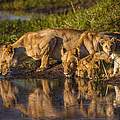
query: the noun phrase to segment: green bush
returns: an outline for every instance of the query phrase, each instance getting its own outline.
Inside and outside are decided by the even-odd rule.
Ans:
[[[87,9],[83,9],[79,11],[74,12],[76,13],[71,12],[66,15],[51,15],[38,17],[27,21],[18,20],[8,21],[10,20],[1,21],[0,24],[0,43],[10,42],[14,42],[16,40],[22,35],[27,32],[32,31],[36,31],[47,28],[72,28],[86,30],[98,31],[102,31],[115,32],[115,31],[119,32],[120,30],[120,1],[118,0],[100,0],[96,5]]]
[[[120,1],[118,0],[101,0],[98,4],[88,9],[83,10],[79,11],[75,11],[77,12],[74,14],[71,13],[71,15],[69,14],[66,20],[66,23],[72,27],[75,27],[81,29],[87,29],[99,31],[119,31],[120,23]]]

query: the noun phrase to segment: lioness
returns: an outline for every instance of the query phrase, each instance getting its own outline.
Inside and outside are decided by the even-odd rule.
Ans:
[[[25,34],[13,44],[12,45],[11,47],[6,48],[6,49],[2,55],[1,61],[5,61],[3,62],[1,62],[0,65],[3,66],[4,72],[1,73],[4,75],[8,72],[13,60],[18,58],[18,56],[21,56],[21,58],[24,52],[27,56],[31,57],[36,60],[41,60],[41,63],[40,68],[43,69],[48,67],[49,59],[51,57],[57,60],[61,61],[61,55],[62,57],[61,50],[64,49],[64,51],[63,55],[68,51],[73,51],[73,49],[78,49],[78,52],[85,54],[89,52],[91,54],[93,54],[98,48],[98,44],[102,44],[101,45],[104,51],[108,54],[110,54],[111,50],[112,41],[110,39],[107,35],[102,35],[98,33],[85,31],[76,30],[68,29],[47,29],[36,32],[30,32]],[[85,51],[81,49],[79,49],[83,47],[85,48]],[[86,53],[84,52],[87,51]]]
[[[62,62],[62,64],[64,68],[64,74],[65,76],[71,78],[69,77],[74,77],[77,67],[78,56],[77,58],[76,54],[77,55],[76,51],[78,50],[74,49],[72,51],[68,51],[64,53],[62,51],[62,58],[61,56]]]

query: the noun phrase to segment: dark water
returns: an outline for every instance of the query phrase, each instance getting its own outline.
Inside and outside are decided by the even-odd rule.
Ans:
[[[120,118],[120,109],[119,105],[120,101],[120,92],[119,85],[111,86],[113,85],[106,85],[102,83],[98,83],[101,84],[95,86],[95,82],[91,80],[84,80],[79,78],[73,79],[66,79],[62,80],[56,79],[55,80],[51,79],[34,79],[30,78],[28,79],[18,79],[10,80],[2,79],[0,82],[0,120],[31,120],[32,118],[36,119],[45,120],[78,120],[82,119],[83,120],[104,120],[108,119],[113,120],[119,120]]]
[[[32,13],[23,12],[21,11],[0,11],[0,20],[19,20],[17,19],[24,20],[29,20],[34,17],[36,16],[40,16],[40,14],[34,13],[30,12]]]

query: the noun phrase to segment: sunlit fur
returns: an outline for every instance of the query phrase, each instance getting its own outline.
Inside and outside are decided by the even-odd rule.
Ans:
[[[79,99],[83,98],[87,98],[88,99],[93,97],[95,93],[93,87],[92,81],[85,81],[85,80],[81,78],[77,78],[76,82],[77,82],[78,89],[78,93],[77,98]]]
[[[10,81],[6,80],[1,80],[0,83],[0,95],[2,99],[3,103],[5,107],[12,107],[16,105],[17,103],[17,97],[18,91],[17,87],[12,85]]]
[[[97,52],[93,55],[89,55],[86,57],[82,59],[79,59],[79,60],[77,64],[77,75],[81,77],[84,77],[85,73],[87,72],[88,77],[90,78],[94,77],[94,70],[99,68],[98,64],[96,63],[101,60],[105,60],[106,62],[110,62],[110,58],[106,53],[102,52]]]
[[[52,117],[56,117],[58,115],[55,109],[52,104],[52,100],[50,94],[50,90],[49,85],[47,80],[42,80],[41,83],[42,81],[42,86],[41,86],[37,88],[32,92],[29,94],[28,99],[28,105],[26,108],[24,105],[20,104],[17,105],[16,108],[17,109],[24,113],[24,114],[29,116],[33,118],[47,117],[48,118],[52,116]]]
[[[78,104],[77,99],[77,98],[74,93],[72,86],[72,84],[69,79],[66,79],[64,85],[64,106],[65,108],[69,108],[71,106],[77,105]]]
[[[113,58],[114,64],[113,75],[117,74],[115,73],[120,73],[120,54],[113,52],[111,55],[112,60]]]
[[[4,75],[9,71],[10,65],[12,61],[13,55],[15,53],[13,53],[11,45],[1,45],[0,48],[0,73],[2,73]]]
[[[74,75],[76,71],[77,65],[78,57],[76,57],[76,55],[75,50],[73,51],[68,51],[62,55],[62,62],[63,60],[62,64],[64,69],[64,73],[66,77],[70,77],[74,76]]]
[[[98,50],[99,46],[102,46],[104,52],[105,51],[108,55],[111,51],[111,48],[112,42],[108,36],[106,35],[102,35],[96,32],[84,31],[77,30],[71,29],[47,29],[36,32],[32,32],[26,33],[18,39],[15,43],[11,45],[12,49],[10,47],[6,48],[6,49],[2,55],[1,62],[0,66],[3,66],[2,75],[7,74],[8,71],[13,61],[19,57],[16,56],[20,55],[21,56],[21,58],[24,53],[28,56],[33,58],[35,60],[41,60],[41,64],[42,65],[38,66],[41,70],[49,67],[49,58],[51,58],[61,61],[62,54],[61,51],[64,48],[65,51],[72,51],[75,49],[77,49],[79,54],[82,51],[83,54],[85,52],[80,49],[82,45],[83,46],[84,46],[90,54],[93,54]],[[19,54],[15,53],[18,52],[19,52]],[[23,49],[24,47],[24,51]]]

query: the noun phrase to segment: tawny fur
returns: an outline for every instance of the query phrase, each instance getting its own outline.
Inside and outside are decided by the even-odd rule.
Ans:
[[[83,46],[86,48],[89,53],[90,54],[94,54],[98,49],[100,43],[103,49],[108,55],[111,50],[110,48],[112,44],[112,43],[110,39],[107,35],[102,35],[98,33],[95,32],[83,31],[71,29],[47,29],[36,32],[32,32],[26,33],[12,45],[12,49],[9,47],[5,49],[8,49],[4,51],[4,55],[3,53],[1,57],[5,59],[5,63],[1,62],[1,66],[3,66],[4,72],[2,72],[3,75],[6,74],[10,67],[12,63],[13,59],[17,59],[18,56],[21,56],[21,58],[24,52],[27,56],[31,57],[36,60],[41,60],[40,70],[48,67],[49,63],[49,58],[51,58],[61,61],[62,53],[62,49],[64,49],[66,51],[72,51],[75,49],[79,50],[78,51],[78,53],[83,53],[87,54],[81,49],[79,49]],[[17,55],[16,52],[19,52]]]
[[[110,58],[106,53],[102,52],[97,52],[93,55],[90,55],[82,59],[78,60],[77,67],[77,75],[81,77],[84,77],[85,72],[87,72],[88,77],[90,78],[94,77],[94,70],[99,68],[99,67],[96,63],[101,60],[105,60],[106,62],[110,62]]]
[[[11,107],[15,106],[15,105],[17,102],[17,96],[16,95],[18,94],[18,90],[17,87],[12,85],[10,81],[5,80],[1,80],[0,83],[0,95],[3,101],[4,106],[7,107]]]

